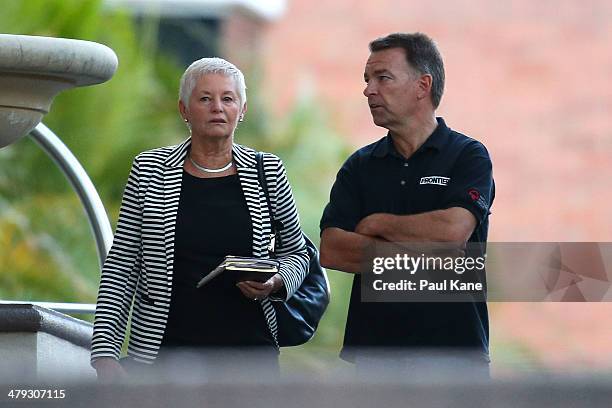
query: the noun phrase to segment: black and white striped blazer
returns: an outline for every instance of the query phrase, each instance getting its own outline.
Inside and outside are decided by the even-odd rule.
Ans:
[[[91,355],[92,362],[101,357],[118,358],[124,341],[128,317],[132,313],[128,355],[141,362],[152,363],[157,356],[165,329],[170,307],[174,257],[174,238],[184,161],[191,143],[190,139],[178,145],[142,152],[134,160],[125,189],[113,243],[103,267],[96,308]],[[307,273],[308,257],[293,196],[282,161],[273,154],[266,153],[263,160],[273,214],[283,225],[276,251],[280,264],[280,273],[284,282],[288,298],[294,294]],[[233,144],[233,157],[252,223],[252,256],[266,257],[271,228],[266,200],[258,180],[255,151],[245,146]],[[277,339],[276,317],[270,299],[261,300],[262,309],[273,338]]]

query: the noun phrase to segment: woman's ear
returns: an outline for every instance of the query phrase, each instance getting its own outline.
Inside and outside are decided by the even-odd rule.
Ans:
[[[245,102],[242,108],[241,114],[239,116],[239,121],[243,121],[244,119],[244,115],[246,114],[247,110],[247,103]]]
[[[179,111],[182,117],[185,122],[188,122],[187,113],[187,109],[185,105],[182,100],[179,99],[178,103]]]

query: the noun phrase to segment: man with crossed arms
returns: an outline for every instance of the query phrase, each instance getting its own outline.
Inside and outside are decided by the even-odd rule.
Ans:
[[[488,315],[486,302],[438,303],[367,303],[360,300],[361,271],[365,250],[377,240],[393,242],[479,242],[484,253],[487,238],[489,210],[494,198],[494,186],[491,159],[482,143],[448,128],[443,119],[435,116],[444,88],[444,70],[442,58],[434,42],[422,33],[406,34],[396,33],[370,42],[370,56],[365,67],[364,77],[366,84],[364,91],[374,123],[388,130],[388,134],[376,142],[360,149],[350,156],[339,171],[321,220],[321,263],[328,268],[355,274],[352,289],[341,357],[352,362],[368,361],[366,350],[441,351],[468,362],[470,367],[481,367],[488,374]]]

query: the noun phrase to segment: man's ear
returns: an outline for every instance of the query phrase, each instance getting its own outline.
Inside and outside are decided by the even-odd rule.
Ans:
[[[422,99],[426,97],[431,94],[431,91],[433,80],[432,76],[428,74],[423,74],[425,75],[421,75],[418,81],[418,90],[417,95],[418,99]]]

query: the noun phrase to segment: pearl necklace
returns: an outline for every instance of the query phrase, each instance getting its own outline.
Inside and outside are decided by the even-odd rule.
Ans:
[[[220,173],[230,169],[233,164],[233,160],[229,160],[231,161],[226,165],[220,168],[214,169],[210,169],[197,164],[191,157],[190,154],[188,157],[193,166],[200,171],[204,173]]]

